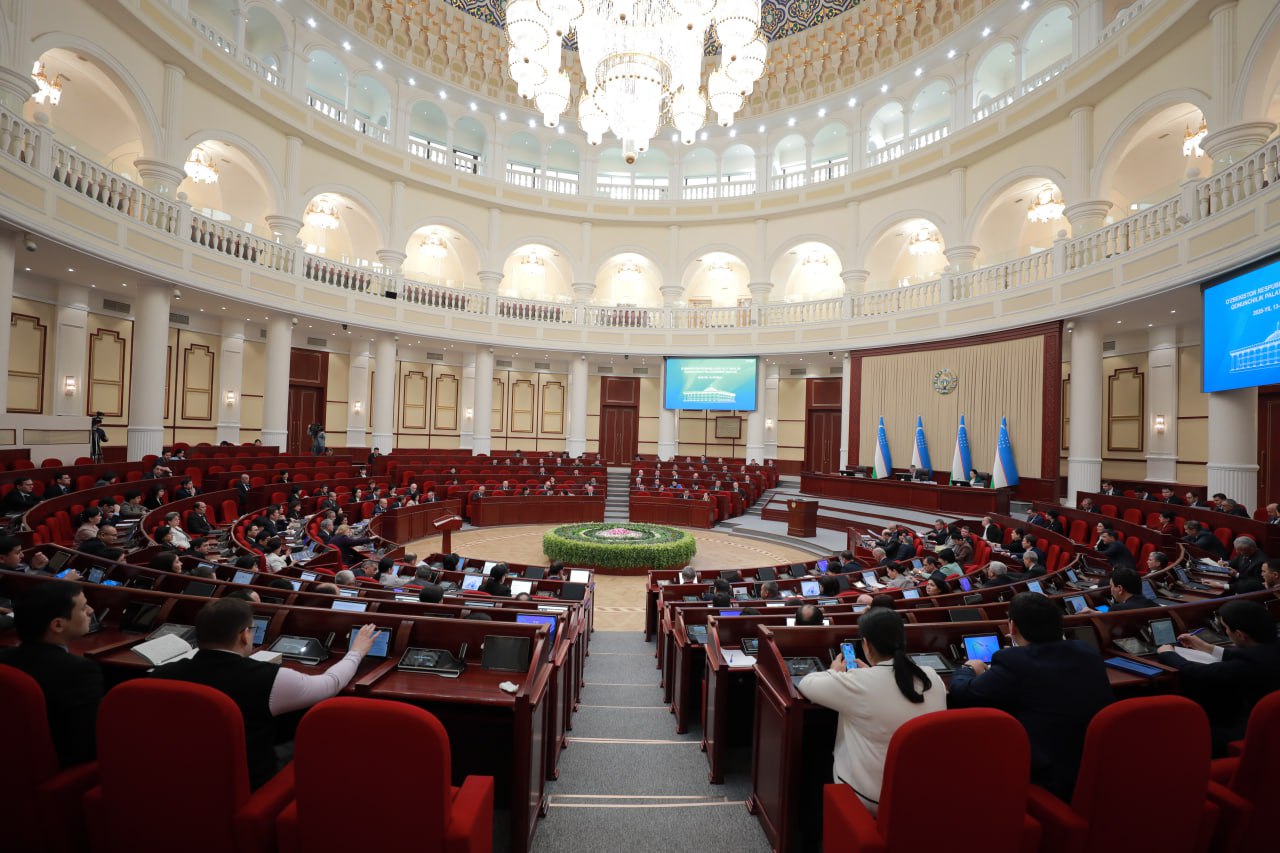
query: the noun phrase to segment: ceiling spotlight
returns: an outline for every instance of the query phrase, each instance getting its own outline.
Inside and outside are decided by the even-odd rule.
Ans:
[[[766,126],[762,124],[758,126],[758,132],[763,134],[766,130]]]
[[[1024,11],[1029,8],[1031,4],[1030,0],[1023,0],[1019,8]]]
[[[736,138],[736,133],[737,133],[736,129],[730,129],[729,133],[729,137],[732,138]]]
[[[441,100],[446,100],[448,96],[446,91],[442,89],[438,93]]]
[[[888,84],[882,84],[880,88],[880,91],[882,94],[887,92],[889,88]]]
[[[993,30],[988,26],[983,29],[981,34],[984,38],[989,36]]]
[[[856,106],[857,102],[857,97],[851,97],[848,102],[848,106],[852,108]]]
[[[536,127],[536,123],[535,119],[530,118],[528,121],[528,125],[531,129]]]
[[[375,66],[378,70],[382,70],[384,66],[382,61],[380,60],[376,60],[375,62]]]
[[[917,67],[914,72],[914,76],[919,77],[923,74],[924,69],[921,67]]]
[[[408,80],[409,86],[416,86],[416,78],[412,77],[408,78]]]
[[[956,55],[957,51],[953,48],[948,51],[946,55],[948,59],[953,59]]]
[[[477,106],[476,102],[473,101],[469,103],[469,109],[472,111],[476,111],[478,107]]]
[[[345,51],[349,51],[352,49],[351,45],[349,41],[343,41],[342,46]]]
[[[796,119],[794,117],[790,117],[787,121],[787,127],[794,127],[796,123]]]
[[[827,112],[826,108],[820,108],[818,111],[818,116],[821,118],[826,116]]]
[[[500,120],[504,120],[503,121],[507,120],[507,115],[504,110],[503,112],[500,112],[498,116]]]
[[[313,29],[317,27],[317,22],[313,17],[309,17],[306,22],[309,27]]]

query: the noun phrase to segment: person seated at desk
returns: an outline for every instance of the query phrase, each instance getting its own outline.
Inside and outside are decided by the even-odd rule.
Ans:
[[[1189,661],[1169,645],[1159,646],[1157,659],[1160,663],[1178,669],[1183,692],[1204,707],[1210,719],[1215,755],[1226,755],[1226,743],[1244,737],[1249,714],[1259,699],[1280,688],[1280,645],[1277,641],[1275,621],[1263,604],[1256,601],[1231,601],[1223,605],[1216,613],[1234,647],[1215,646],[1191,634],[1183,634],[1178,637],[1179,645],[1213,656],[1215,663]]]
[[[419,595],[419,600],[424,603],[433,603],[437,604],[442,602],[444,595],[444,588],[439,584],[433,582],[429,582],[422,585]]]
[[[971,562],[974,552],[972,545],[957,531],[951,538],[949,547],[954,556],[954,561],[962,565]]]
[[[141,492],[136,490],[130,490],[124,493],[124,501],[120,506],[119,513],[120,519],[139,519],[148,512],[147,508],[143,505],[143,496]]]
[[[964,571],[957,561],[955,552],[950,548],[945,548],[937,553],[937,557],[941,562],[941,564],[934,574],[940,574],[945,577],[959,577],[963,575]]]
[[[88,540],[97,537],[103,518],[103,514],[100,508],[94,506],[84,509],[80,516],[80,523],[73,537],[74,544],[78,547]]]
[[[169,573],[182,574],[182,567],[180,557],[176,551],[168,550],[154,555],[148,563],[148,567],[155,570]]]
[[[18,572],[35,574],[46,570],[49,561],[46,555],[41,552],[34,553],[29,564],[23,561],[23,548],[20,540],[16,537],[5,535],[0,535],[0,569]],[[79,572],[71,569],[65,579],[76,581],[81,579]]]
[[[1068,802],[1073,793],[1087,728],[1096,713],[1115,700],[1101,655],[1079,641],[1063,639],[1063,615],[1049,598],[1035,592],[1022,592],[1015,596],[1009,606],[1009,632],[1014,645],[993,653],[989,665],[977,660],[968,660],[952,675],[948,703],[952,708],[993,707],[1013,715],[1026,730],[1031,748],[1031,781]]]
[[[196,496],[198,492],[195,486],[192,478],[187,477],[180,481],[179,487],[174,491],[173,500],[182,500]]]
[[[1177,495],[1173,488],[1167,487],[1162,487],[1160,491],[1160,496],[1159,500],[1164,503],[1179,506],[1184,505],[1184,500]]]
[[[993,560],[988,563],[984,570],[983,576],[980,581],[980,585],[984,587],[990,587],[1010,584],[1014,579],[1009,573],[1007,565],[1000,561]]]
[[[718,591],[711,594],[709,602],[712,607],[719,608],[727,608],[732,606],[733,602],[733,598],[729,593]]]
[[[897,560],[888,556],[884,548],[880,547],[876,547],[872,549],[872,556],[877,567],[887,567],[897,562]]]
[[[1249,578],[1236,581],[1231,584],[1232,591],[1236,594],[1258,591],[1264,589],[1274,590],[1280,593],[1280,557],[1267,557],[1262,564],[1260,577],[1256,578]]]
[[[826,575],[819,579],[821,594],[826,597],[835,597],[839,596],[842,590],[839,582],[834,576]]]
[[[953,591],[949,581],[946,576],[936,573],[928,578],[924,587],[923,594],[927,596],[934,597],[948,594]]]
[[[488,578],[480,587],[478,591],[484,592],[495,597],[511,597],[510,587],[505,584],[505,579],[510,570],[508,564],[499,561],[491,570]]]
[[[68,645],[89,633],[93,612],[79,584],[63,580],[52,580],[33,586],[15,604],[14,622],[20,641],[18,646],[0,651],[0,663],[23,671],[38,683],[44,696],[49,729],[59,764],[63,768],[93,760],[96,755],[96,714],[104,693],[104,680],[99,664],[69,652]]]
[[[71,475],[66,472],[62,472],[56,475],[44,491],[43,495],[43,499],[47,500],[51,498],[65,495],[73,491],[71,479]]]
[[[1217,559],[1223,559],[1226,555],[1222,544],[1213,533],[1200,522],[1194,519],[1185,521],[1184,528],[1185,534],[1181,541],[1207,552]]]
[[[1230,560],[1219,560],[1219,565],[1229,567],[1231,580],[1229,587],[1234,593],[1236,584],[1251,579],[1260,579],[1262,566],[1266,559],[1266,555],[1258,549],[1256,544],[1252,538],[1245,536],[1241,536],[1234,539],[1233,543],[1235,554]]]
[[[1024,552],[1022,556],[1022,570],[1016,580],[1025,580],[1037,578],[1045,576],[1047,571],[1044,565],[1039,561],[1036,549],[1032,549]]]
[[[781,599],[781,594],[778,584],[774,581],[768,581],[759,585],[758,598],[763,601],[776,601]]]
[[[1115,487],[1113,483],[1109,481],[1102,481],[1099,493],[1108,496],[1118,496],[1120,493]]]
[[[1157,531],[1163,535],[1172,536],[1177,536],[1179,532],[1176,522],[1176,515],[1172,511],[1160,512],[1158,523],[1150,528]]]
[[[722,577],[718,577],[713,580],[711,588],[707,592],[703,594],[702,599],[710,601],[717,594],[722,593],[728,596],[732,597],[732,587],[728,580]]]
[[[895,562],[888,565],[886,577],[882,581],[882,585],[888,589],[914,587],[916,584],[916,580],[907,574],[909,568],[904,564]]]
[[[38,504],[41,498],[34,493],[34,480],[27,475],[13,481],[13,487],[0,502],[0,514],[11,515],[24,513]]]
[[[348,525],[342,524],[327,543],[338,548],[344,564],[349,565],[362,561],[365,557],[356,549],[369,545],[374,541],[372,537],[368,536],[358,538],[351,536],[351,530]]]
[[[1131,567],[1122,567],[1114,570],[1111,575],[1110,582],[1110,591],[1113,601],[1109,608],[1111,612],[1159,607],[1156,602],[1142,594],[1142,581],[1136,570]],[[1084,612],[1098,612],[1091,608],[1087,608]]]
[[[1115,531],[1109,530],[1104,530],[1100,537],[1097,551],[1106,559],[1113,569],[1126,568],[1135,568],[1134,556]]]
[[[1226,498],[1219,507],[1219,511],[1229,515],[1246,518],[1250,517],[1246,508],[1233,499]]]
[[[104,524],[99,528],[95,537],[86,540],[80,544],[78,550],[84,553],[110,560],[119,560],[124,554],[123,549],[116,547],[117,530],[114,526]]]
[[[1079,506],[1079,511],[1090,513],[1100,513],[1100,509],[1095,506],[1091,498],[1086,497],[1081,500]]]
[[[148,495],[142,504],[149,510],[153,510],[160,509],[163,505],[169,501],[167,490],[162,486],[157,485],[151,488]]]
[[[265,551],[265,558],[267,570],[274,573],[281,572],[291,564],[289,545],[282,539],[278,537],[273,537],[267,540]]]
[[[227,694],[239,707],[244,718],[246,754],[251,789],[257,789],[273,777],[279,768],[275,750],[276,730],[274,717],[307,708],[340,692],[345,687],[372,646],[376,635],[373,623],[360,627],[346,655],[323,673],[307,676],[281,665],[249,659],[254,647],[253,612],[246,601],[222,598],[209,603],[200,610],[195,619],[197,652],[194,657],[159,667],[150,674],[152,678],[186,681],[206,685]]]
[[[824,624],[824,615],[821,607],[811,604],[806,604],[801,606],[797,609],[794,621],[794,626],[820,626]]]
[[[1003,528],[992,520],[990,516],[984,516],[982,520],[981,538],[996,545],[1002,544],[1003,538]]]
[[[850,786],[872,815],[876,815],[883,778],[885,760],[891,739],[898,728],[915,717],[946,709],[946,689],[935,671],[918,666],[907,654],[903,618],[891,609],[873,606],[858,619],[859,641],[867,664],[837,656],[828,671],[808,673],[800,682],[797,690],[813,703],[835,710],[839,714],[833,758],[833,781]]]
[[[980,472],[975,467],[969,470],[969,477],[968,482],[971,487],[983,487],[985,484]]]
[[[906,478],[911,481],[927,481],[931,479],[930,472],[926,469],[917,467],[913,463],[909,468],[908,474]]]

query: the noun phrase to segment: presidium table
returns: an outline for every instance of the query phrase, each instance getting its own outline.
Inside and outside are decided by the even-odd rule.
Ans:
[[[1008,488],[992,489],[945,485],[930,482],[890,479],[876,479],[844,476],[835,474],[801,473],[801,491],[806,494],[846,500],[883,504],[903,508],[943,512],[971,517],[992,513],[1007,515],[1012,490]]]

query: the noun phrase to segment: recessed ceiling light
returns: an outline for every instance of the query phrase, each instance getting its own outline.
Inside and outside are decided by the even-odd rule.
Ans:
[[[1122,324],[1122,320],[1118,320],[1117,319],[1116,324]]]
[[[565,129],[563,125],[559,125],[557,129],[557,133],[562,136],[565,132]]]
[[[375,66],[378,70],[382,70],[384,67],[384,63],[380,60],[375,60]]]
[[[957,51],[953,48],[948,51],[946,55],[948,59],[953,59],[956,55]]]
[[[762,124],[758,126],[758,132],[763,134],[766,130],[766,126]]]
[[[882,84],[880,88],[880,91],[882,94],[887,92],[889,88],[888,84]]]
[[[991,27],[985,27],[982,31],[981,35],[985,38],[989,36],[992,31]]]
[[[478,108],[477,103],[473,101],[469,103],[469,109],[472,111],[476,111]]]
[[[730,129],[729,133],[729,137],[732,138],[736,138],[737,133],[736,129]]]
[[[700,139],[705,142],[708,138],[708,134],[705,130],[701,134]]]
[[[412,77],[408,78],[408,80],[409,86],[416,86],[416,78]]]
[[[924,69],[921,67],[917,67],[914,72],[914,76],[919,77],[923,74]]]
[[[342,46],[345,51],[349,51],[352,49],[351,45],[349,41],[343,41]]]
[[[74,268],[70,267],[68,267],[66,272],[73,273],[75,272]]]
[[[221,310],[227,310],[226,306],[221,306]]]
[[[793,117],[789,117],[787,123],[787,127],[794,127],[796,123],[796,119]]]
[[[91,288],[96,289],[96,284],[90,284]],[[202,308],[201,310],[203,310]]]
[[[820,108],[818,111],[818,115],[820,118],[826,116],[827,112],[826,108]]]
[[[857,97],[853,97],[849,99],[848,104],[849,107],[855,107],[857,103]]]
[[[1170,312],[1171,314],[1175,314],[1177,313],[1176,310],[1171,310]]]
[[[1146,325],[1149,327],[1147,328],[1153,328],[1153,325],[1155,325],[1150,323]],[[1025,6],[1027,4],[1024,4],[1024,8]]]
[[[31,271],[31,268],[29,267],[25,267],[25,271]]]
[[[440,99],[445,100],[449,97],[446,91],[442,89],[438,92]]]
[[[528,125],[531,129],[536,127],[536,122],[534,119],[530,118],[528,121]]]
[[[317,22],[313,17],[309,17],[306,22],[310,28],[317,28]]]
[[[504,121],[507,120],[507,115],[504,111],[499,113],[499,119]]]
[[[1024,11],[1029,8],[1031,4],[1030,0],[1023,0],[1019,8]]]
[[[122,282],[121,286],[123,287],[127,287],[128,285],[128,283],[126,282]]]
[[[673,133],[671,136],[671,142],[674,142],[673,143],[678,141],[679,137],[678,133]]]

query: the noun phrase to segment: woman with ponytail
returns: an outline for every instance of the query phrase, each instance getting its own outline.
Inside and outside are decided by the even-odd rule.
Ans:
[[[888,746],[896,730],[911,718],[946,709],[946,689],[934,670],[918,666],[906,653],[904,620],[891,608],[873,607],[862,615],[858,622],[861,650],[867,662],[845,661],[843,654],[836,657],[828,671],[811,673],[802,679],[797,689],[811,701],[839,712],[834,754],[834,781],[850,786],[874,816],[877,812]]]

